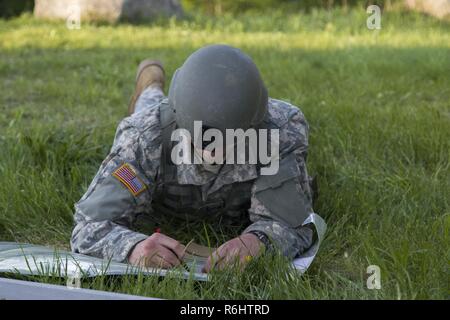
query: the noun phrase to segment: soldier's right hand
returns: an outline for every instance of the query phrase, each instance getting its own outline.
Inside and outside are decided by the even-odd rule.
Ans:
[[[182,261],[185,251],[185,246],[176,240],[160,233],[154,233],[149,237],[136,245],[129,256],[128,260],[130,264],[145,267],[157,267],[167,269],[178,266]]]

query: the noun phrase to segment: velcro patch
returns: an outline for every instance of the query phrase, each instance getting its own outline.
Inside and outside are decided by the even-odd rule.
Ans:
[[[145,190],[146,186],[143,181],[139,178],[129,164],[124,163],[111,174],[117,179],[135,196],[137,196]]]

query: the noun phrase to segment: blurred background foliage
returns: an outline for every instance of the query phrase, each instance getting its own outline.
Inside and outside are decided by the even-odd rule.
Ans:
[[[309,11],[316,8],[321,8],[330,9],[334,7],[341,7],[345,8],[358,6],[365,7],[371,4],[376,4],[383,8],[389,8],[395,6],[402,6],[405,0],[181,0],[184,9],[189,12],[201,11],[203,13],[214,15],[220,15],[228,13],[236,14],[246,11],[269,11],[274,9],[281,10],[288,12],[292,12],[292,10],[301,11]]]
[[[376,4],[383,8],[397,7],[403,5],[404,0],[179,0],[187,13],[200,13],[219,16],[226,14],[236,14],[248,11],[270,11],[274,9],[281,10],[286,12],[299,11],[309,11],[316,8],[325,8],[330,9],[333,7],[341,7],[345,8],[358,6],[362,7],[372,4]],[[0,0],[0,17],[7,18],[17,16],[25,12],[32,12],[34,5],[34,0]]]
[[[4,18],[8,18],[13,17],[19,15],[24,12],[30,12],[33,10],[34,6],[34,0],[0,0],[0,17]]]

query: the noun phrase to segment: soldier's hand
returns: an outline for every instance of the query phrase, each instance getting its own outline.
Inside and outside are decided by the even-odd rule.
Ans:
[[[149,237],[136,245],[129,256],[128,260],[130,264],[146,267],[157,267],[167,269],[180,265],[185,252],[185,246],[176,240],[160,233],[154,233]]]
[[[237,262],[242,269],[253,257],[255,257],[260,254],[264,246],[262,242],[253,234],[248,233],[240,236],[228,241],[220,246],[208,259],[202,271],[207,272],[214,268],[219,270],[224,268],[226,266]]]

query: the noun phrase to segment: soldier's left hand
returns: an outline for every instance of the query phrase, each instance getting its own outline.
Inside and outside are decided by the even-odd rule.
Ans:
[[[231,265],[237,262],[242,269],[253,257],[255,257],[260,254],[264,246],[256,235],[248,233],[235,238],[224,243],[215,251],[212,254],[208,259],[202,271],[204,272],[208,272],[212,269],[223,269],[226,265]]]

